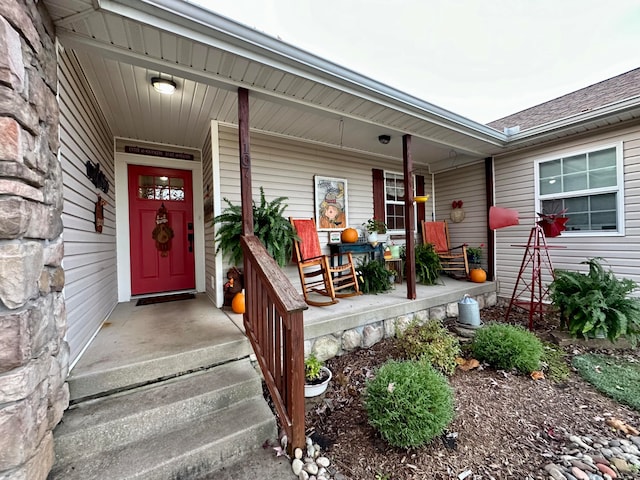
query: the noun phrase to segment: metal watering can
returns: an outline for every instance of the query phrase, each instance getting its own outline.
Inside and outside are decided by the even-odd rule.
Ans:
[[[480,326],[481,322],[480,319],[479,306],[477,301],[465,294],[462,299],[458,303],[458,312],[459,310],[458,323],[461,324],[468,325],[476,327]]]

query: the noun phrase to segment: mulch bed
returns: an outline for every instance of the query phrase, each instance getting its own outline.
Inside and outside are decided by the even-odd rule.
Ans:
[[[560,384],[545,379],[536,381],[527,376],[485,368],[466,371],[458,370],[449,380],[455,392],[456,416],[448,431],[458,433],[455,447],[447,446],[444,437],[435,439],[427,446],[416,449],[399,449],[388,446],[369,424],[362,402],[362,394],[366,381],[383,362],[399,355],[392,340],[384,340],[368,350],[358,350],[330,360],[326,363],[335,375],[326,394],[307,406],[306,424],[309,434],[324,447],[336,470],[345,477],[356,480],[372,479],[397,480],[422,479],[455,479],[464,472],[471,471],[466,480],[493,479],[548,479],[548,475],[543,469],[566,445],[564,434],[588,435],[615,439],[618,435],[605,424],[605,419],[612,416],[640,429],[640,413],[621,405],[599,393],[572,371],[568,379]],[[559,323],[555,317],[536,320],[535,333],[547,341]],[[482,321],[504,321],[505,308],[501,307],[482,309]],[[593,350],[586,344],[564,346],[569,363],[572,355]],[[524,312],[512,312],[509,322],[526,326],[529,319]],[[639,357],[638,351],[623,351],[598,348],[601,353]]]

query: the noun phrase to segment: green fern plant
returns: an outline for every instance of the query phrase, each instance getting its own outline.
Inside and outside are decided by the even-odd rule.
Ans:
[[[392,286],[389,277],[389,272],[384,266],[382,262],[376,259],[370,259],[368,255],[363,257],[357,266],[356,269],[360,290],[365,294],[375,294],[385,292],[391,289]]]
[[[433,285],[437,282],[441,268],[441,263],[437,254],[432,244],[418,244],[415,248],[415,255],[416,275],[419,282],[428,285]]]
[[[629,279],[617,279],[611,270],[606,270],[599,262],[603,259],[595,257],[582,262],[590,267],[586,274],[572,271],[556,270],[554,281],[549,285],[550,297],[560,312],[563,325],[565,321],[571,336],[588,337],[600,331],[612,342],[624,335],[634,346],[640,336],[640,299],[629,295],[639,287],[637,283]]]
[[[289,220],[282,214],[288,205],[283,203],[288,197],[278,197],[270,202],[266,201],[263,188],[260,186],[260,200],[259,204],[252,200],[254,227],[254,234],[262,243],[269,254],[280,267],[284,267],[290,260],[292,255],[293,241],[298,238]],[[232,264],[238,265],[242,264],[243,254],[240,242],[242,232],[242,211],[241,206],[233,204],[225,197],[224,200],[228,206],[222,213],[213,219],[213,224],[221,224],[216,233],[216,240],[218,244],[216,254],[220,251],[229,258]]]

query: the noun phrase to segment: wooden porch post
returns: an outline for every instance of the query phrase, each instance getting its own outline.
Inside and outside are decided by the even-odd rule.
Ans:
[[[238,123],[240,170],[241,194],[242,224],[242,232],[244,236],[249,236],[254,234],[253,227],[252,193],[251,170],[250,144],[249,123],[249,93],[247,89],[243,88],[238,88]]]
[[[407,299],[416,299],[416,283],[415,260],[415,229],[414,225],[415,221],[414,209],[413,182],[413,163],[411,153],[411,135],[405,134],[403,137],[403,166],[405,199],[405,218],[406,240],[406,263],[405,265],[407,277]]]
[[[488,214],[490,206],[494,205],[494,187],[493,180],[494,176],[493,167],[493,157],[485,158],[485,187],[486,191],[487,213],[486,223],[487,225],[487,256],[488,260],[487,265],[487,278],[491,281],[495,281],[495,265],[494,261],[495,257],[494,253],[495,251],[495,233],[489,227],[489,221]]]

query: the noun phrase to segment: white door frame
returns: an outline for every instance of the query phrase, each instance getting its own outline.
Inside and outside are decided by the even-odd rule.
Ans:
[[[117,263],[118,297],[118,302],[127,302],[131,300],[130,244],[128,186],[128,165],[131,164],[187,170],[192,171],[193,197],[195,284],[197,293],[205,291],[205,272],[204,221],[202,162],[180,160],[116,152],[115,157],[115,194]]]

